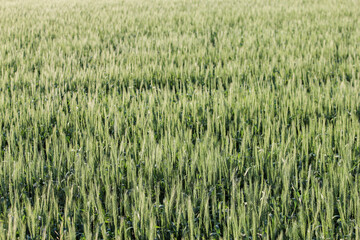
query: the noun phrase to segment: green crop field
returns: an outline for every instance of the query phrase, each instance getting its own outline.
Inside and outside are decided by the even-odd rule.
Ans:
[[[141,240],[180,239],[360,239],[360,0],[72,0],[0,0],[0,239],[137,239]]]

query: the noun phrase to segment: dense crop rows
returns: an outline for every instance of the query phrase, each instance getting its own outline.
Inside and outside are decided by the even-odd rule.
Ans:
[[[233,0],[146,0],[16,1],[0,1],[0,239],[273,239],[360,239],[360,2],[344,0],[296,1],[290,0],[239,1]]]

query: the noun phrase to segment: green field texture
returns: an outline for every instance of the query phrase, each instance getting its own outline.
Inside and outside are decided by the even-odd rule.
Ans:
[[[360,2],[348,0],[260,0],[45,0],[0,0],[0,239],[137,239],[141,240],[180,239],[360,239]]]

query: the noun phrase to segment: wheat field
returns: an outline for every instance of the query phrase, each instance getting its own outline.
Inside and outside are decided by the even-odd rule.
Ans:
[[[360,239],[360,2],[356,0],[253,0],[73,0],[0,0],[0,239],[190,239]]]

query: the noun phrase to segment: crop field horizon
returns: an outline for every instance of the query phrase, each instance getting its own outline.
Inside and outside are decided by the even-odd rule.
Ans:
[[[360,239],[360,2],[347,0],[262,1],[210,0],[74,0],[15,0],[0,0],[0,239],[137,239],[141,240],[180,239]]]

